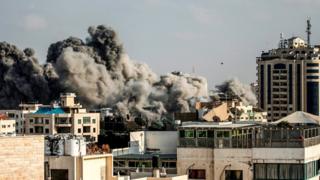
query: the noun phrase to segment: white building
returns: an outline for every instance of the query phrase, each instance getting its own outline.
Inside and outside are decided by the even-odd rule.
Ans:
[[[24,134],[25,132],[25,114],[32,113],[36,112],[42,104],[20,104],[18,109],[14,110],[0,110],[0,113],[3,113],[7,115],[10,119],[14,119],[16,121],[15,128],[16,134]]]
[[[4,114],[0,114],[0,135],[15,135],[16,133],[15,129],[16,121],[14,119],[10,119]]]
[[[184,174],[188,171],[190,179],[223,179],[227,180],[258,179],[319,179],[320,145],[320,118],[304,112],[296,112],[285,119],[269,125],[242,124],[235,124],[230,122],[218,123],[195,123],[183,124],[179,129],[179,144],[177,150],[177,170],[178,174]]]

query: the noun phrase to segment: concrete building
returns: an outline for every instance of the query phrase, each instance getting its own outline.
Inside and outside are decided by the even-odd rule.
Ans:
[[[15,128],[16,130],[16,134],[24,134],[25,132],[25,114],[36,112],[42,104],[39,104],[36,103],[32,104],[20,104],[18,109],[14,110],[0,110],[0,113],[3,113],[7,115],[10,119],[14,119],[16,122]]]
[[[319,150],[320,146],[320,121],[319,117],[303,112],[296,112],[296,113],[272,124],[265,125],[224,122],[222,123],[185,123],[179,129],[179,144],[177,150],[177,170],[178,174],[183,174],[188,173],[190,179],[221,179],[230,180],[259,179],[319,179],[319,170],[320,154]]]
[[[44,180],[44,155],[43,151],[44,147],[44,136],[16,136],[12,137],[7,136],[5,137],[0,137],[0,180],[30,180],[28,179],[36,180]]]
[[[0,114],[0,135],[15,135],[16,133],[15,124],[16,126],[16,121],[13,119],[9,119],[7,115],[5,114]]]
[[[78,103],[75,103],[75,99],[76,95],[72,93],[61,94],[61,95],[59,104],[43,105],[38,108],[38,110],[32,113],[25,114],[25,124],[26,134],[39,134],[50,135],[62,133],[68,133],[76,135],[81,135],[85,137],[89,140],[97,141],[98,136],[99,132],[100,113],[90,113]]]
[[[176,174],[177,147],[178,135],[177,131],[138,131],[130,133],[130,140],[129,147],[127,148],[116,149],[112,151],[114,158],[114,171],[129,175],[131,172],[135,172],[137,169],[141,172],[152,172],[152,159],[154,155],[158,155],[160,167],[165,167],[168,174]]]
[[[310,46],[302,39],[298,37],[293,37],[289,39],[281,39],[278,48],[270,50],[267,52],[262,52],[261,56],[256,58],[257,65],[258,85],[259,83],[258,92],[259,107],[268,112],[268,121],[275,121],[296,111],[305,111],[316,115],[320,115],[319,96],[319,67],[320,57],[319,46]]]
[[[244,105],[241,101],[236,103],[234,102],[230,105],[232,106],[228,108],[229,110],[229,116],[230,116],[232,120],[249,121],[263,122],[267,122],[267,112],[261,111],[260,109],[256,108],[255,108],[251,105]]]

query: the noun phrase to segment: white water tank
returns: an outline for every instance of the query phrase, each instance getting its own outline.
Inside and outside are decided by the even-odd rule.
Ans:
[[[73,138],[71,139],[67,139],[65,142],[65,153],[66,155],[75,156],[81,156],[86,155],[86,145],[84,140],[82,139],[77,138]]]

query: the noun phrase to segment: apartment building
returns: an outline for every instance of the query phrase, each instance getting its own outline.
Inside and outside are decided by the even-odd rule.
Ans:
[[[190,179],[218,179],[233,180],[256,179],[319,179],[320,145],[320,118],[311,114],[299,111],[293,114],[272,124],[265,125],[261,125],[249,123],[234,123],[228,122],[212,123],[196,122],[184,123],[179,129],[179,141],[177,151],[177,170],[178,174],[183,174],[188,173]]]
[[[16,134],[15,127],[16,123],[14,122],[17,122],[13,119],[9,119],[7,115],[6,117],[6,114],[0,114],[0,135],[14,135]]]
[[[259,107],[268,112],[268,121],[275,121],[295,111],[305,111],[316,115],[320,115],[319,96],[319,69],[320,57],[319,46],[312,46],[304,41],[302,38],[297,37],[293,37],[288,39],[281,39],[278,48],[270,50],[267,52],[262,52],[261,56],[256,59],[257,64],[258,88],[258,93]]]
[[[81,135],[87,138],[87,140],[97,141],[99,130],[100,124],[99,126],[100,114],[98,113],[89,113],[84,107],[83,109],[81,104],[75,102],[76,95],[73,93],[64,93],[66,94],[61,94],[59,103],[54,103],[50,105],[43,105],[38,108],[38,110],[32,113],[25,114],[25,124],[26,134],[39,134],[50,135],[62,133],[68,133],[76,135]]]
[[[0,113],[6,114],[10,119],[14,119],[16,123],[15,126],[15,130],[16,134],[24,134],[25,132],[25,114],[36,112],[41,105],[42,107],[42,104],[34,103],[30,104],[20,104],[18,108],[19,109],[9,110],[0,110]]]

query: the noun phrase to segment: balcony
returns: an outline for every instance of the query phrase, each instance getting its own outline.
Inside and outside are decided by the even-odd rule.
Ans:
[[[56,118],[55,121],[55,125],[58,127],[71,127],[72,125],[71,119],[67,118]]]

